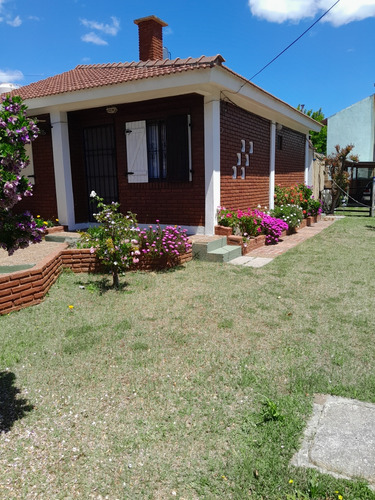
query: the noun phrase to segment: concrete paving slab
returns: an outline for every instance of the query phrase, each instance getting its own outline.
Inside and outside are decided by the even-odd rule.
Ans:
[[[255,257],[241,256],[227,262],[234,265],[245,265],[255,259]]]
[[[291,464],[295,466],[313,468],[338,478],[353,479],[359,478],[365,480],[369,483],[369,487],[375,491],[375,404],[350,399],[327,395],[317,395],[314,402],[313,414],[307,425],[301,449],[292,458]]]
[[[272,258],[266,258],[247,256],[240,256],[228,262],[229,264],[245,266],[246,267],[251,267],[258,268],[262,267],[267,264],[273,260]]]
[[[271,262],[274,259],[270,258],[255,257],[255,258],[244,265],[247,267],[260,268]]]

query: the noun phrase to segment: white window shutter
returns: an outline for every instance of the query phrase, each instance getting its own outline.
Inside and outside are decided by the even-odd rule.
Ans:
[[[129,183],[148,183],[148,171],[147,150],[146,121],[129,122],[126,123],[125,134],[126,134],[128,178]]]
[[[26,154],[29,158],[29,164],[26,168],[22,169],[21,174],[26,177],[28,177],[30,184],[34,185],[35,183],[34,170],[33,158],[32,147],[31,143],[29,144],[25,144],[25,150]]]

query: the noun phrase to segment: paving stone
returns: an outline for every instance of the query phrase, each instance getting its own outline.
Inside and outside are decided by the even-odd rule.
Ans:
[[[307,425],[303,442],[300,450],[292,459],[292,465],[319,469],[321,472],[348,479],[360,478],[368,481],[370,487],[375,490],[375,404],[344,398],[332,396],[321,396],[315,399],[313,415]]]
[[[239,265],[247,265],[247,264],[255,259],[255,257],[241,256],[239,257],[238,257],[229,261],[230,264]]]
[[[271,262],[274,259],[270,258],[255,257],[255,258],[244,265],[247,267],[260,268]]]

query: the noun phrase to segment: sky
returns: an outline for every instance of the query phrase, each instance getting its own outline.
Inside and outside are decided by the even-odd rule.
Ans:
[[[133,20],[153,14],[169,24],[163,31],[163,40],[172,58],[222,55],[226,66],[293,106],[304,105],[305,109],[322,110],[327,117],[375,93],[375,0],[340,0],[327,15],[266,69],[252,79],[254,75],[297,38],[334,4],[335,0],[98,0],[0,0],[0,29],[2,48],[0,60],[0,81],[24,85],[73,69],[77,64],[138,61],[138,29]]]

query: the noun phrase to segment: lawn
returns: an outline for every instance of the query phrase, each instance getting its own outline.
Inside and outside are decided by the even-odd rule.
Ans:
[[[315,393],[328,393],[375,403],[375,353],[374,332],[375,316],[374,219],[349,217],[338,221],[329,228],[260,269],[193,261],[184,267],[165,273],[129,273],[122,278],[119,293],[106,287],[102,276],[63,273],[42,304],[0,318],[0,431],[0,489],[0,499],[186,499],[339,499],[375,499],[375,495],[361,482],[340,480],[308,470],[294,468],[288,463],[299,446]]]

